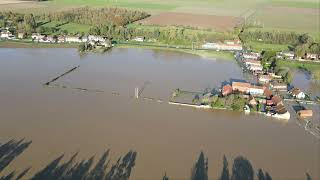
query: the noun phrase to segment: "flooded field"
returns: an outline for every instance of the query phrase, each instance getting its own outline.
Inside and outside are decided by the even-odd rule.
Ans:
[[[206,59],[186,54],[173,52],[136,49],[115,49],[105,54],[90,54],[80,57],[75,49],[0,49],[0,144],[12,139],[24,139],[33,142],[0,173],[0,177],[9,173],[13,170],[22,171],[27,167],[31,167],[25,178],[30,177],[62,154],[69,159],[74,153],[79,152],[78,159],[89,158],[93,155],[100,156],[106,149],[111,148],[112,161],[132,150],[137,152],[137,157],[130,179],[161,179],[165,172],[172,179],[189,179],[192,167],[202,150],[209,159],[209,178],[216,179],[220,176],[222,167],[222,158],[225,154],[229,161],[229,169],[232,169],[232,160],[237,156],[241,155],[249,159],[256,171],[259,167],[268,172],[275,179],[304,179],[307,172],[315,179],[320,179],[320,141],[297,125],[294,118],[285,123],[259,115],[246,115],[237,112],[212,110],[198,110],[191,108],[173,106],[167,103],[172,91],[177,88],[192,91],[202,91],[207,88],[219,88],[222,81],[230,81],[230,78],[243,79],[244,75],[235,61]],[[77,65],[81,65],[78,69],[54,82],[55,85],[63,85],[69,88],[50,88],[42,85],[46,82]],[[140,88],[141,96],[164,100],[163,103],[133,99],[135,86]],[[100,91],[81,91],[71,88],[80,88]],[[111,93],[117,91],[117,96]]]

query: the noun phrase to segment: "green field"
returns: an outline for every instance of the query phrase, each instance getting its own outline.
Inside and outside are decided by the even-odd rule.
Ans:
[[[256,41],[252,41],[245,43],[246,47],[248,47],[252,50],[256,52],[267,51],[283,51],[288,50],[289,45],[278,44],[274,44],[264,43]]]
[[[271,31],[275,30],[284,31],[292,31],[302,33],[309,33],[315,40],[320,41],[320,0],[49,0],[51,1],[4,5],[0,5],[0,10],[11,10],[21,12],[44,13],[44,12],[57,11],[73,8],[86,6],[93,7],[117,7],[143,10],[153,14],[169,12],[177,12],[201,14],[239,17],[243,18],[246,17],[248,23],[255,23],[264,28],[261,30]],[[89,27],[71,24],[60,27],[71,32],[83,31],[84,32],[88,31]],[[75,27],[79,30],[74,30]]]
[[[75,23],[61,22],[56,21],[53,21],[46,23],[40,26],[48,28],[54,28],[58,29],[58,32],[61,32],[66,30],[67,32],[72,34],[79,33],[85,33],[89,32],[89,31],[91,27],[90,25],[79,24]]]

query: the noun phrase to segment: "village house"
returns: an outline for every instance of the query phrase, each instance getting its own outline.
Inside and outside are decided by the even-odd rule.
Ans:
[[[253,52],[249,53],[244,53],[243,52],[242,57],[246,59],[250,59],[259,60],[260,56],[260,53],[256,53]]]
[[[305,59],[310,60],[318,60],[320,55],[313,53],[306,53],[305,58]]]
[[[140,42],[144,42],[145,41],[145,37],[136,37],[132,40],[135,41]]]
[[[263,95],[266,96],[266,99],[271,99],[273,95],[273,93],[270,89],[266,88],[265,89]]]
[[[47,42],[54,43],[58,42],[57,41],[57,37],[53,36],[47,36],[46,38]]]
[[[273,78],[269,75],[259,75],[259,79],[258,77],[260,83],[267,83],[271,81],[272,79]]]
[[[92,41],[101,42],[105,42],[106,40],[104,37],[100,36],[89,35],[87,41]]]
[[[295,55],[293,51],[283,51],[277,54],[277,58],[285,59],[289,59],[293,60],[295,57]]]
[[[300,99],[304,99],[306,96],[304,92],[303,92],[298,88],[293,88],[289,93],[295,98]]]
[[[61,35],[60,34],[57,38],[57,43],[65,43],[65,36]]]
[[[227,96],[233,93],[233,87],[232,89],[231,85],[227,84],[229,85],[224,85],[222,88],[221,92],[222,96]]]
[[[288,90],[287,85],[288,84],[278,82],[276,81],[275,81],[270,84],[270,85],[273,90],[278,91],[287,91]]]
[[[32,37],[32,40],[40,41],[44,39],[45,37],[45,35],[42,35],[38,33],[33,33],[31,37]]]
[[[263,67],[260,63],[259,65],[257,64],[250,64],[252,65],[248,65],[248,69],[253,72],[260,72],[261,73],[263,69]]]
[[[89,41],[89,40],[88,36],[82,36],[81,39],[82,42],[85,43]]]
[[[257,60],[253,59],[244,59],[243,62],[247,65],[245,66],[252,65],[261,65],[261,62]]]
[[[81,43],[82,42],[79,36],[66,36],[65,38],[65,42],[72,43]]]
[[[19,40],[20,39],[24,39],[26,34],[23,32],[19,32],[18,35]]]
[[[1,36],[1,38],[10,39],[14,39],[15,37],[10,31],[6,30],[2,31],[1,32],[0,38]]]
[[[299,112],[297,113],[300,118],[306,118],[314,116],[313,115],[313,111],[311,110],[299,110],[301,111],[297,111]]]

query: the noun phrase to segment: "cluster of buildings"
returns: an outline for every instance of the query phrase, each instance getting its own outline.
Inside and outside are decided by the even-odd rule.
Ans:
[[[239,51],[243,50],[243,48],[240,40],[227,40],[223,42],[215,42],[211,43],[209,42],[202,45],[202,48],[205,49],[210,49],[220,51]]]
[[[56,36],[43,35],[38,33],[35,33],[31,35],[33,41],[48,43],[88,43],[92,45],[97,45],[97,44],[107,47],[111,46],[110,45],[110,43],[108,39],[104,37],[100,36],[89,35],[87,36],[66,36],[62,35]]]
[[[7,29],[9,28],[3,28],[5,29],[1,29],[0,32],[0,38],[7,39],[15,39],[16,37]]]
[[[240,53],[240,59],[247,70],[248,70],[257,75],[258,74],[262,74],[263,72],[263,67],[260,60],[261,56],[260,53],[248,52],[242,52],[244,53]]]
[[[293,52],[295,51],[282,51],[277,53],[276,57],[280,59],[291,60],[308,60],[315,61],[320,60],[320,54],[312,53],[305,53],[303,57],[297,57],[295,53]]]
[[[276,95],[273,95],[273,92],[266,86],[255,85],[247,82],[233,82],[230,84],[224,85],[222,88],[221,92],[222,96],[227,96],[235,93],[239,93],[243,95],[248,101],[248,106],[257,110],[265,113],[266,115],[278,118],[287,120],[290,119],[290,114],[285,107],[283,101],[281,97]],[[262,106],[262,110],[257,108],[258,103]]]

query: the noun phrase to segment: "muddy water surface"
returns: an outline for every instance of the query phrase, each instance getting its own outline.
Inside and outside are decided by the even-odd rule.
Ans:
[[[241,113],[226,111],[205,111],[165,104],[173,89],[179,88],[194,91],[202,91],[207,88],[219,87],[222,81],[227,81],[231,78],[243,79],[242,71],[234,61],[205,59],[195,56],[171,52],[135,49],[115,49],[103,55],[91,54],[80,57],[75,49],[0,49],[0,143],[13,138],[32,140],[32,144],[2,172],[6,174],[14,169],[20,171],[29,166],[32,167],[29,176],[45,166],[52,160],[62,154],[69,156],[78,151],[81,157],[87,158],[93,154],[99,155],[110,147],[114,158],[132,149],[138,152],[137,161],[130,179],[160,179],[165,171],[172,179],[188,179],[192,166],[201,150],[209,157],[209,178],[216,179],[220,175],[223,155],[226,155],[230,163],[237,155],[242,155],[249,159],[256,170],[261,168],[269,172],[274,179],[305,179],[305,173],[309,172],[315,180],[319,177],[320,160],[319,153],[319,141],[296,125],[295,119],[285,123],[258,115],[245,115]],[[65,71],[80,64],[79,69],[54,83],[71,87],[102,90],[102,93],[82,92],[71,89],[51,88],[43,87],[42,84]],[[164,103],[132,99],[136,86],[144,87],[141,96],[162,99]],[[119,96],[112,95],[112,91],[119,92]]]

